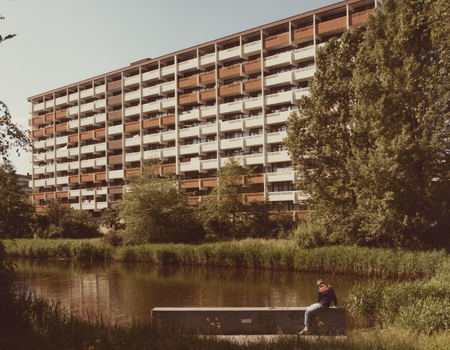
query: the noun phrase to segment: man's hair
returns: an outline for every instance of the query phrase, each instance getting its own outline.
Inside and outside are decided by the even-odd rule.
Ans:
[[[319,279],[316,281],[316,285],[319,286],[322,284],[326,284],[323,279]]]

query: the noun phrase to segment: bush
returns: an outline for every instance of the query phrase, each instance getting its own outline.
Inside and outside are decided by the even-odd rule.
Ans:
[[[115,231],[109,231],[103,236],[102,241],[114,247],[116,247],[123,246],[123,236],[118,233]]]
[[[315,248],[324,246],[327,243],[326,238],[326,234],[324,229],[313,222],[308,221],[303,223],[299,224],[291,236],[291,239],[296,243],[299,248]]]

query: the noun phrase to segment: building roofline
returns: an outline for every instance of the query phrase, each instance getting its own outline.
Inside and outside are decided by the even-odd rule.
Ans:
[[[344,0],[330,5],[319,8],[300,14],[283,19],[272,22],[256,27],[240,32],[223,37],[210,41],[190,47],[167,54],[151,59],[144,59],[136,61],[134,64],[118,69],[96,76],[82,80],[74,83],[50,90],[49,91],[32,96],[27,99],[30,103],[34,99],[65,89],[71,88],[81,84],[90,82],[93,80],[108,76],[128,70],[132,67],[135,68],[155,62],[191,51],[194,49],[198,49],[210,46],[211,45],[245,35],[250,34],[258,30],[263,30],[292,21],[301,19],[318,13],[333,10],[343,6],[361,2],[361,0]]]

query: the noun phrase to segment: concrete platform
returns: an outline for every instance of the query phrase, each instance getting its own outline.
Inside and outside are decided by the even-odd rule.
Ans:
[[[294,307],[278,308],[258,307],[214,308],[157,308],[152,309],[152,322],[164,327],[175,327],[191,332],[197,332],[201,334],[242,335],[296,334],[304,328],[304,314],[307,307]],[[331,308],[318,314],[314,317],[311,329],[312,334],[324,334],[340,335],[345,334],[346,326],[345,308]]]

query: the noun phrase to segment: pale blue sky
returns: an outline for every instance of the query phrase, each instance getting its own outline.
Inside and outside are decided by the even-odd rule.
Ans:
[[[0,13],[5,19],[0,21],[0,35],[17,34],[14,39],[3,42],[0,46],[0,99],[9,106],[14,121],[28,129],[29,109],[28,97],[128,66],[132,62],[148,57],[153,58],[305,12],[337,2],[332,0],[229,0],[225,1],[209,0],[76,0],[0,0]],[[30,172],[29,153],[19,157],[13,155],[12,159],[19,173]]]

